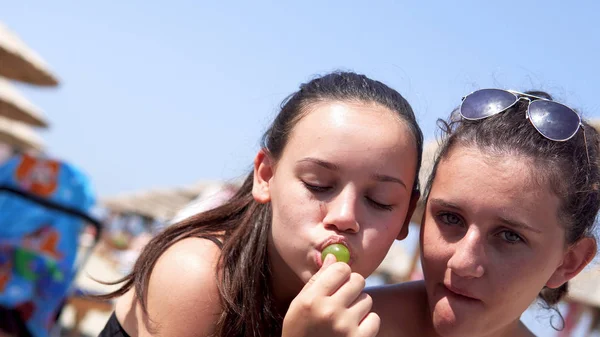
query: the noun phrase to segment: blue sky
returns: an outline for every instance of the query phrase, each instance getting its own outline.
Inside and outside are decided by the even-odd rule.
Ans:
[[[550,91],[558,100],[583,111],[585,117],[600,118],[600,81],[600,29],[598,25],[599,2],[591,1],[511,1],[414,2],[384,1],[221,2],[173,1],[110,1],[94,2],[62,1],[3,1],[0,19],[46,60],[63,82],[58,89],[33,88],[19,84],[20,91],[44,110],[53,127],[43,134],[52,155],[71,161],[86,170],[99,194],[105,196],[135,190],[186,184],[205,179],[228,179],[240,176],[249,168],[260,138],[282,99],[313,76],[337,69],[353,70],[385,82],[403,94],[413,105],[427,138],[434,138],[435,119],[447,115],[465,93],[481,87],[501,87],[525,90],[535,88]]]

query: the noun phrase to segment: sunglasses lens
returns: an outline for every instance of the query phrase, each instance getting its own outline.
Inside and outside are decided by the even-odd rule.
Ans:
[[[508,108],[517,101],[517,97],[511,93],[503,90],[493,89],[482,89],[484,90],[479,90],[465,97],[461,105],[460,110],[461,115],[465,118],[475,120],[484,118],[498,113]]]
[[[529,117],[531,122],[540,133],[547,138],[557,141],[562,141],[571,138],[578,130],[580,122],[580,117],[575,111],[561,104],[552,101],[540,100],[535,100],[529,106]]]

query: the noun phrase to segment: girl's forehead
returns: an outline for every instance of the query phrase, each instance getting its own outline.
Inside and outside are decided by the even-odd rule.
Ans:
[[[300,117],[296,125],[311,123],[328,123],[334,125],[342,125],[350,118],[358,119],[361,118],[366,121],[371,119],[371,122],[389,122],[392,120],[402,121],[397,113],[380,104],[374,102],[352,101],[339,101],[331,100],[329,101],[322,101],[313,103],[304,108],[304,112]]]
[[[433,183],[430,197],[451,204],[457,205],[462,209],[472,213],[476,212],[496,217],[514,217],[533,226],[539,226],[551,228],[562,228],[560,214],[561,201],[548,183],[537,176],[538,172],[531,159],[523,156],[513,155],[503,156],[499,155],[495,156],[477,149],[463,147],[454,150],[440,162]]]
[[[399,146],[399,143],[414,142],[411,131],[404,122],[400,120],[396,114],[379,105],[356,102],[328,102],[314,106],[294,127],[289,134],[288,145],[293,147],[304,146],[317,146],[342,145],[346,143],[356,142],[367,147],[378,148]]]
[[[448,155],[440,161],[432,186],[435,190],[443,192],[456,198],[463,196],[473,199],[478,198],[482,200],[488,200],[488,196],[496,204],[501,204],[506,201],[516,206],[517,201],[531,206],[543,201],[553,201],[549,204],[558,208],[558,198],[550,187],[548,183],[540,179],[538,169],[533,165],[533,161],[525,156],[511,155],[490,154],[475,148],[465,147],[460,147],[451,151]]]
[[[443,179],[448,175],[452,175],[455,182],[458,183],[457,178],[466,179],[475,182],[481,182],[485,184],[492,183],[497,180],[507,188],[513,186],[523,189],[547,190],[547,184],[542,183],[541,174],[542,168],[537,167],[533,159],[523,155],[495,152],[480,149],[475,146],[467,146],[459,144],[449,151],[444,158],[441,158],[435,180]]]

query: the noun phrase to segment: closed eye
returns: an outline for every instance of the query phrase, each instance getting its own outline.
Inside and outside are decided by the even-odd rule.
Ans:
[[[368,203],[373,207],[377,209],[389,211],[392,211],[394,207],[393,205],[389,205],[380,203],[368,197],[365,197]]]
[[[310,191],[316,193],[322,193],[330,191],[333,188],[330,186],[322,186],[310,184],[306,182],[302,181],[303,185]]]

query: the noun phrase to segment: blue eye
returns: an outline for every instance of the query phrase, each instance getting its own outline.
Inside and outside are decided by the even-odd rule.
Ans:
[[[451,226],[461,225],[462,221],[460,217],[457,215],[453,213],[444,212],[439,214],[438,217],[444,224]]]
[[[512,231],[507,230],[503,230],[500,234],[501,238],[507,242],[511,244],[515,244],[519,242],[522,242],[523,240],[518,234]]]

